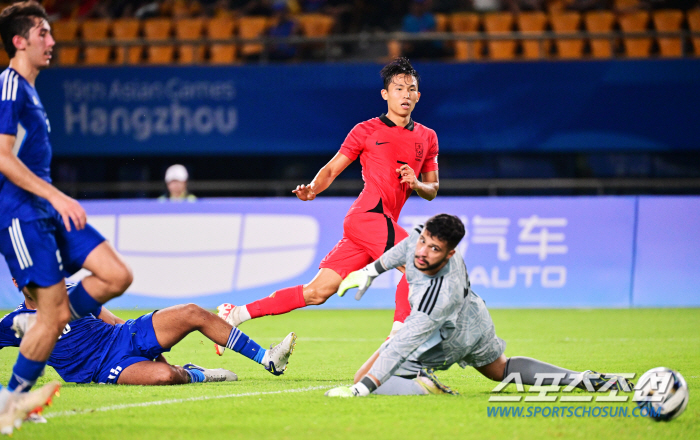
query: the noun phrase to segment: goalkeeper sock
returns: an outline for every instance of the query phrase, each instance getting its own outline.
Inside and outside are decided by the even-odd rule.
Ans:
[[[408,301],[409,287],[405,274],[404,273],[401,279],[397,286],[396,290],[395,303],[396,305],[394,317],[394,322],[399,322],[403,323],[410,313],[411,312],[409,300]]]
[[[534,385],[537,379],[534,374],[558,374],[563,376],[559,384],[565,386],[570,385],[580,374],[580,373],[527,357],[514,356],[508,359],[504,373],[504,379],[510,374],[519,372],[523,385]],[[551,385],[553,381],[551,377],[543,380],[542,385]]]
[[[268,297],[256,301],[245,306],[252,319],[263,316],[284,314],[296,309],[301,308],[306,306],[305,300],[303,294],[303,286],[300,285],[283,289],[275,292]]]
[[[253,340],[240,330],[234,327],[231,332],[227,342],[226,347],[247,357],[260,364],[265,354],[266,350],[262,348]]]

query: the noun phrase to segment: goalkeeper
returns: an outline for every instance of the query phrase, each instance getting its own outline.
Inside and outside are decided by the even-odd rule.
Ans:
[[[337,397],[367,396],[371,393],[395,395],[456,393],[438,381],[432,369],[445,370],[457,362],[463,368],[471,366],[490,379],[500,381],[512,373],[519,373],[523,384],[534,386],[537,374],[557,375],[562,378],[560,385],[571,385],[591,391],[618,389],[630,391],[631,383],[618,376],[604,375],[588,370],[582,373],[562,368],[527,357],[504,357],[505,342],[496,336],[494,325],[483,300],[471,290],[465,263],[456,248],[466,232],[459,218],[446,214],[439,214],[429,219],[424,226],[416,227],[409,236],[361,271],[352,272],[341,284],[337,295],[343,296],[348,289],[358,287],[356,299],[360,299],[376,276],[388,270],[405,265],[409,289],[410,314],[403,324],[356,373],[354,386],[335,388],[326,392],[326,396]],[[543,385],[550,385],[553,381],[545,379]]]

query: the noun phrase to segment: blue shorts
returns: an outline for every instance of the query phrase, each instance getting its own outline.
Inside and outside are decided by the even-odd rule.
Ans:
[[[20,290],[28,284],[34,284],[40,287],[49,287],[80,270],[90,252],[106,239],[89,224],[82,230],[77,230],[73,228],[69,233],[65,228],[62,218],[57,212],[53,217],[45,218],[26,222],[18,219],[13,219],[10,227],[4,230],[0,230],[0,251],[4,256],[12,276],[17,282]]]
[[[171,350],[162,348],[157,340],[152,321],[152,317],[155,311],[135,319],[126,321],[126,323],[118,325],[116,338],[107,352],[100,366],[93,377],[93,382],[116,384],[122,371],[133,364],[144,361],[152,361],[161,354]]]

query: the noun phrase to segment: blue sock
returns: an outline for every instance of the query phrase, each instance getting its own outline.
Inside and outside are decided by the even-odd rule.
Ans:
[[[202,382],[206,379],[203,372],[196,369],[189,369],[185,368],[185,372],[190,376],[190,383],[195,383]]]
[[[69,303],[71,314],[71,320],[75,320],[95,313],[99,314],[102,304],[92,298],[84,288],[81,281],[69,290]]]
[[[226,347],[239,353],[259,363],[267,350],[261,348],[256,342],[251,339],[244,333],[234,327],[231,332],[227,342]]]
[[[35,361],[28,359],[20,352],[13,369],[13,373],[8,384],[8,390],[11,391],[19,390],[25,392],[30,390],[37,380],[44,368],[46,362]]]

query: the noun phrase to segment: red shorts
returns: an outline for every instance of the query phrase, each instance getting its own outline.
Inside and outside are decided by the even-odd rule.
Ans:
[[[351,214],[345,217],[343,238],[337,244],[322,260],[319,267],[332,269],[344,279],[350,272],[358,270],[377,259],[384,253],[399,242],[408,236],[407,232],[389,217],[381,213],[373,212]]]

